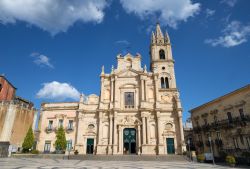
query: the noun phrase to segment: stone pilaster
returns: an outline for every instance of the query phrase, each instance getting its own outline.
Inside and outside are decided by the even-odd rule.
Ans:
[[[184,151],[186,151],[186,147],[184,141],[183,125],[182,122],[182,112],[180,109],[178,112],[178,118],[180,133],[179,131],[180,137],[180,144],[181,149],[180,152],[181,150],[180,154],[181,153]]]
[[[156,117],[157,115],[157,132],[158,130],[157,135],[157,141],[158,139],[157,145],[158,155],[164,154],[164,146],[162,136],[162,132],[160,124],[160,117],[161,119],[160,111],[158,111]]]
[[[146,142],[146,117],[144,116],[143,115],[142,120],[143,134],[143,143],[145,146]]]
[[[113,116],[114,115],[110,114],[109,119],[109,143],[108,150],[108,154],[112,154],[113,150],[112,151],[113,147],[112,148],[113,140]]]
[[[113,145],[113,154],[117,154],[118,150],[118,142],[117,144],[118,139],[117,126],[117,112],[114,112],[114,130],[113,128],[114,132],[113,139],[114,140]]]

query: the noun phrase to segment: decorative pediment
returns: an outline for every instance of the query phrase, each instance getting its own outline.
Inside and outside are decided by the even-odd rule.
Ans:
[[[133,118],[135,117],[130,116],[126,116],[125,118],[120,120],[120,125],[126,125],[124,126],[135,125],[141,125],[141,122],[137,119]]]
[[[125,84],[119,87],[122,88],[136,88],[136,84],[130,83],[126,83],[128,84]]]
[[[139,75],[139,72],[136,71],[132,69],[129,69],[127,70],[122,71],[118,73],[117,72],[117,76],[120,78],[131,78],[135,77]]]

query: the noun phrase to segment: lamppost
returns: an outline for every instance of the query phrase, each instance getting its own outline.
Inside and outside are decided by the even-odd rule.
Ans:
[[[215,165],[214,157],[213,152],[211,140],[211,136],[209,136],[209,139],[208,137],[210,146],[210,151],[212,155],[213,165]]]
[[[189,155],[190,161],[192,161],[191,157],[190,144],[190,138],[188,138],[188,143],[189,151]]]

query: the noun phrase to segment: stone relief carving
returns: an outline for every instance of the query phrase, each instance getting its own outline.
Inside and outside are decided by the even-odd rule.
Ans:
[[[167,123],[165,126],[165,130],[171,130],[173,128],[173,124],[171,123]]]
[[[139,125],[142,123],[137,119],[136,119],[131,116],[126,116],[126,117],[120,120],[119,123],[121,125]]]
[[[172,97],[168,94],[163,94],[161,97],[162,102],[165,103],[171,103]]]

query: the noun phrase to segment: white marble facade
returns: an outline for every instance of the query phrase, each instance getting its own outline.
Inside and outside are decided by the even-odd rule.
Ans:
[[[182,109],[176,82],[174,70],[174,61],[172,56],[170,40],[168,34],[164,35],[161,31],[159,23],[157,24],[156,31],[152,33],[150,48],[151,65],[149,71],[145,65],[142,69],[140,53],[133,56],[130,54],[123,56],[119,54],[117,57],[117,68],[112,67],[110,74],[106,73],[103,66],[100,77],[101,83],[100,97],[96,95],[89,95],[86,100],[82,95],[79,102],[67,103],[46,103],[42,104],[42,108],[40,122],[40,136],[38,144],[39,151],[49,150],[50,152],[55,150],[53,146],[55,139],[55,131],[58,126],[59,120],[63,121],[62,125],[65,127],[67,140],[71,140],[73,149],[78,150],[79,154],[93,153],[94,154],[149,154],[153,155],[170,154],[181,154],[185,149],[182,122]],[[71,126],[69,124],[71,119]]]

